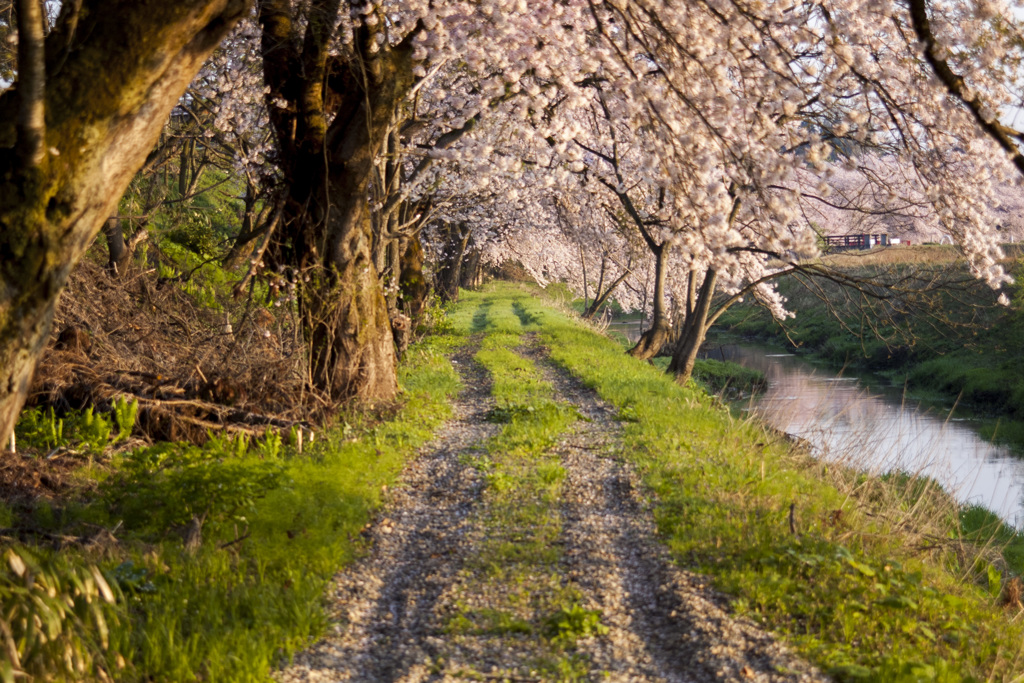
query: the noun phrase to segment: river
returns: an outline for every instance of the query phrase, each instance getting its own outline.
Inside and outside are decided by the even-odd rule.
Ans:
[[[823,457],[836,458],[856,468],[876,473],[898,470],[932,477],[961,502],[982,504],[1019,528],[1024,527],[1024,461],[1008,448],[987,442],[976,433],[980,425],[972,419],[944,414],[905,398],[902,389],[851,376],[842,376],[787,353],[751,345],[728,345],[709,348],[706,357],[730,360],[766,373],[769,381],[767,390],[743,406],[774,427],[810,442]]]

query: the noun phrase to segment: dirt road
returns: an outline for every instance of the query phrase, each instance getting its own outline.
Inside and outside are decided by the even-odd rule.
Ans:
[[[574,407],[581,416],[537,463],[556,462],[564,477],[545,495],[532,522],[544,530],[513,522],[488,495],[488,486],[519,486],[498,481],[488,467],[487,443],[500,428],[491,419],[490,377],[467,349],[452,357],[466,387],[455,404],[455,416],[403,474],[403,483],[372,528],[372,553],[337,577],[328,601],[336,620],[331,635],[296,657],[293,664],[276,675],[278,681],[571,681],[815,681],[827,679],[753,624],[730,616],[704,578],[679,569],[656,538],[652,515],[629,465],[621,457],[620,425],[614,410],[549,360],[534,338],[517,351],[533,360],[559,401]],[[516,544],[546,532],[555,539],[544,553],[531,555],[512,570],[494,566],[494,549],[514,558]],[[532,504],[528,487],[523,486],[524,505]]]

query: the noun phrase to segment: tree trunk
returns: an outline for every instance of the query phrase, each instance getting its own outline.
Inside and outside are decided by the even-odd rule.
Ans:
[[[693,368],[700,348],[703,343],[708,327],[707,321],[715,291],[717,278],[717,272],[713,269],[709,269],[706,274],[702,285],[696,297],[693,310],[688,312],[676,347],[669,365],[668,370],[676,375],[676,381],[682,384],[686,384],[692,375]]]
[[[395,351],[387,305],[371,252],[372,228],[367,194],[369,177],[347,172],[344,164],[333,168],[328,181],[328,198],[330,211],[326,218],[326,250],[322,267],[314,269],[310,282],[302,285],[300,306],[310,354],[311,382],[336,401],[354,399],[369,402],[391,399],[397,392],[397,372]],[[306,223],[307,230],[315,227]]]
[[[226,270],[235,270],[243,264],[252,250],[247,248],[253,241],[261,236],[269,227],[274,211],[275,202],[268,197],[263,197],[264,203],[259,212],[256,208],[257,204],[261,198],[257,188],[252,181],[248,181],[244,201],[244,210],[240,230],[227,254],[222,261],[222,267]]]
[[[249,7],[243,0],[85,0],[81,3],[64,3],[53,31],[45,39],[45,62],[41,51],[32,49],[32,32],[27,32],[18,83],[0,95],[0,442],[7,441],[22,406],[35,365],[49,334],[56,302],[72,268],[92,242],[102,225],[114,212],[123,191],[156,143],[169,113],[205,59]]]
[[[478,287],[482,284],[482,254],[478,249],[474,249],[466,255],[461,268],[461,277],[459,283],[461,287],[472,289]]]
[[[415,234],[407,239],[402,251],[400,283],[400,297],[401,307],[412,322],[413,330],[421,322],[426,306],[429,289],[423,274],[423,250],[419,235]]]
[[[288,0],[262,0],[260,7],[264,75],[268,87],[267,102],[289,195],[285,210],[278,260],[290,266],[300,280],[299,305],[309,356],[309,380],[333,401],[354,399],[367,402],[392,399],[397,393],[397,366],[388,309],[373,252],[374,233],[369,200],[375,160],[414,80],[411,55],[413,33],[399,45],[388,45],[383,32],[390,20],[378,7],[376,22],[363,21],[353,35],[359,58],[331,56],[330,47],[342,3],[337,0],[315,0],[297,7]]]
[[[108,258],[107,269],[110,275],[115,278],[121,278],[131,263],[138,246],[149,238],[149,233],[146,220],[127,241],[124,237],[123,221],[116,217],[111,217],[104,223],[102,228],[108,248]]]
[[[585,257],[581,242],[579,245],[579,251],[581,263],[584,294],[584,304],[583,306],[585,312],[588,307],[589,293],[588,280]],[[600,288],[600,283],[598,286],[598,291]]]
[[[669,250],[668,246],[663,243],[654,248],[656,260],[655,279],[655,285],[653,297],[653,318],[651,328],[644,332],[638,342],[628,353],[633,356],[645,360],[649,360],[655,357],[662,349],[671,335],[670,325],[666,311],[664,294],[666,281]]]
[[[630,271],[626,270],[620,276],[610,283],[608,287],[602,293],[599,288],[598,295],[590,307],[582,317],[585,319],[592,319],[600,308],[608,299],[615,290],[629,275]]]
[[[124,237],[123,229],[121,220],[115,217],[111,217],[104,223],[102,228],[108,248],[108,259],[107,270],[115,277],[119,277],[127,263],[130,256]]]
[[[459,286],[462,279],[462,269],[466,251],[470,240],[471,232],[467,227],[461,224],[456,225],[446,224],[445,241],[445,254],[442,261],[437,266],[435,270],[435,289],[443,302],[453,302],[458,300]]]

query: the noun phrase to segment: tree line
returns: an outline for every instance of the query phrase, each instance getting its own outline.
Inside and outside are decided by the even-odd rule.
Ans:
[[[631,353],[647,358],[673,343],[672,369],[685,380],[704,335],[724,307],[750,295],[785,317],[785,303],[771,284],[783,272],[815,273],[822,224],[889,216],[922,223],[949,236],[962,248],[974,274],[996,288],[1007,282],[992,214],[997,188],[1024,173],[1018,133],[997,116],[1015,99],[1022,43],[1016,19],[1002,3],[923,0],[831,2],[548,0],[180,0],[66,0],[59,4],[12,0],[0,7],[0,227],[0,440],[9,437],[50,330],[55,304],[71,270],[102,230],[114,278],[148,235],[146,217],[197,197],[209,169],[220,168],[242,184],[240,230],[223,237],[225,262],[242,268],[239,290],[255,278],[277,277],[294,289],[310,385],[332,402],[390,400],[398,391],[395,348],[426,303],[425,263],[429,260],[438,293],[449,298],[488,261],[516,260],[542,280],[566,279],[582,290],[592,315],[610,296],[652,310],[652,323]],[[174,160],[174,185],[146,181]],[[134,183],[130,216],[118,209],[126,189]],[[181,215],[181,238],[204,233]]]

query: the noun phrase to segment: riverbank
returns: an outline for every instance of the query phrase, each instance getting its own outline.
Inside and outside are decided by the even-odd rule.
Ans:
[[[993,554],[992,572],[973,573],[974,560],[956,559],[956,548],[992,549],[979,536],[964,536],[953,501],[927,480],[904,481],[897,477],[877,478],[814,460],[750,421],[739,421],[649,365],[623,356],[619,346],[545,310],[534,300],[521,302],[525,321],[537,325],[555,360],[620,409],[628,458],[637,465],[655,497],[658,528],[680,564],[710,575],[728,595],[733,609],[780,633],[841,680],[962,680],[969,677],[1011,679],[1009,669],[991,659],[976,669],[959,658],[966,650],[1002,657],[989,645],[961,647],[967,638],[990,642],[1003,636],[986,629],[1009,622],[1001,607],[1002,577],[1012,574],[1002,558]],[[933,540],[956,538],[952,545]],[[970,633],[957,630],[970,622]]]
[[[968,279],[963,266],[954,261],[924,262],[887,264],[888,270],[870,265],[850,266],[849,275],[914,278],[922,282],[942,277],[956,285],[927,295],[899,295],[888,301],[874,301],[831,282],[818,281],[809,289],[796,277],[781,278],[778,286],[796,317],[780,323],[755,304],[738,304],[721,317],[718,328],[738,337],[768,342],[824,361],[836,369],[846,368],[881,375],[897,386],[905,386],[912,397],[947,407],[957,404],[988,420],[985,436],[1021,448],[1024,444],[1024,301],[1018,284],[1011,292],[1011,306],[999,306],[996,301],[998,293]],[[855,256],[842,256],[855,265]]]

